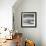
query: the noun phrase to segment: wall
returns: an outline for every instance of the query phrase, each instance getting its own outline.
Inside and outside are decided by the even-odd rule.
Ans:
[[[12,29],[12,8],[13,4],[17,1],[15,0],[0,0],[0,27],[6,27],[10,29]]]
[[[22,0],[18,1],[19,3],[20,4],[16,3],[15,4],[13,7],[14,20],[16,20],[14,22],[15,26],[15,30],[18,30],[18,32],[22,32],[23,34],[24,39],[27,39],[25,38],[33,40],[35,42],[36,46],[41,46],[41,32],[40,34],[41,30],[41,0],[23,0],[21,1]],[[21,25],[21,12],[37,12],[37,27],[35,28],[22,28]]]
[[[41,34],[42,46],[46,46],[46,0],[42,0],[41,3]]]

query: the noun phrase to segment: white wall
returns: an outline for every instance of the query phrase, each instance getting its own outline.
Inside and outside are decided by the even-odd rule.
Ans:
[[[12,7],[16,1],[17,0],[0,0],[0,27],[6,27],[10,29],[12,28]]]
[[[41,0],[22,0],[22,1],[22,2],[18,4],[17,3],[13,6],[13,10],[15,22],[14,21],[15,26],[15,30],[19,30],[18,31],[23,33],[24,38],[28,37],[26,38],[33,40],[34,40],[34,41],[36,45],[37,46],[41,46],[41,32],[40,34],[41,30]],[[37,27],[35,28],[22,28],[21,25],[21,12],[37,12]],[[20,2],[21,0],[19,1],[17,2]],[[17,6],[16,7],[16,5],[17,5]]]
[[[46,0],[42,0],[41,3],[41,37],[42,39],[41,38],[42,42],[42,46],[46,46]]]

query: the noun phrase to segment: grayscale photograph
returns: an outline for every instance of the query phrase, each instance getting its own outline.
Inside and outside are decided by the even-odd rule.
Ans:
[[[22,12],[21,16],[22,18],[22,26],[27,27],[35,27],[36,25],[35,26],[36,20],[36,12]]]

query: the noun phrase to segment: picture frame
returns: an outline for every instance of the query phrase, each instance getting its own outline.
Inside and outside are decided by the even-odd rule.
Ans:
[[[29,27],[33,28],[37,27],[37,12],[21,12],[21,27]]]

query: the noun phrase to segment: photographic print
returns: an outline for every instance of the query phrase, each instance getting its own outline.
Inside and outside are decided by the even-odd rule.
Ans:
[[[37,17],[36,12],[22,12],[21,15],[21,27],[36,27],[37,22],[36,21],[36,15]]]

